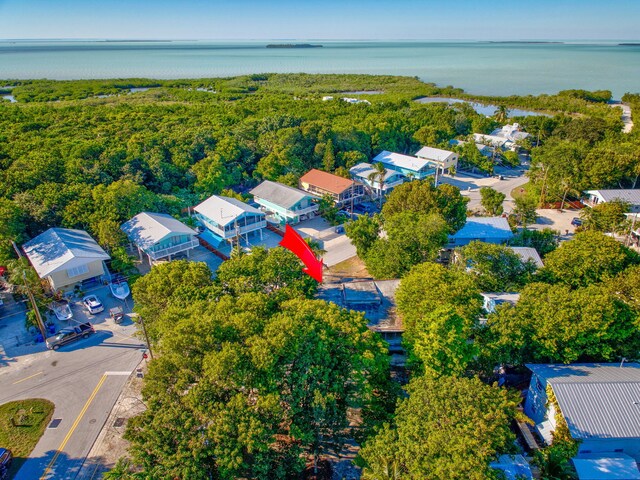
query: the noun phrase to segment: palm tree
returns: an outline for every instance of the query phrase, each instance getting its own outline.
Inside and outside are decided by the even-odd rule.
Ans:
[[[507,107],[503,105],[499,105],[501,106],[498,106],[494,113],[495,120],[501,123],[505,123],[507,120],[509,115],[509,111]]]
[[[378,162],[373,165],[375,175],[376,174],[379,185],[379,195],[380,207],[382,203],[383,192],[386,174],[387,174],[387,170],[381,162]]]

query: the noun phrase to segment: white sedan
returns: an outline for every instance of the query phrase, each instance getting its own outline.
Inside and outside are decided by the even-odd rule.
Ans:
[[[93,315],[104,311],[104,306],[96,295],[89,295],[84,297],[82,301],[88,312]]]

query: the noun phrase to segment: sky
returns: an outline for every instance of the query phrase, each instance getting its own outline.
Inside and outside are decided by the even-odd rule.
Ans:
[[[211,40],[316,39],[372,40],[553,40],[640,40],[640,0],[491,0],[326,0],[320,1],[298,0],[5,0],[0,0],[0,39],[128,39]]]

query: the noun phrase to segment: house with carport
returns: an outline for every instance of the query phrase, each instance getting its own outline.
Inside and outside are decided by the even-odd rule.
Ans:
[[[47,283],[51,291],[71,291],[77,286],[81,288],[92,283],[100,283],[104,280],[109,280],[109,274],[105,262],[111,258],[86,231],[62,228],[51,228],[23,245],[22,248],[26,256],[40,278]]]
[[[165,259],[171,260],[173,256],[182,253],[189,257],[190,251],[199,245],[196,232],[186,225],[168,214],[148,212],[142,212],[123,224],[121,228],[131,242],[137,249],[140,260],[143,260],[143,255],[147,256],[150,264]]]
[[[314,217],[318,210],[318,197],[302,190],[295,188],[276,182],[265,180],[249,192],[254,196],[254,200],[267,215],[267,220],[283,225],[286,224],[296,224],[300,222]]]
[[[258,235],[261,241],[263,237],[263,230],[267,225],[265,213],[246,203],[231,197],[213,195],[195,207],[196,217],[205,229],[206,241],[210,243],[215,247],[224,241],[232,242],[236,238],[244,240],[247,245],[251,244],[250,238]]]

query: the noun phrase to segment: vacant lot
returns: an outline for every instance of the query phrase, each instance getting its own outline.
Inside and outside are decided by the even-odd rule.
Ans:
[[[0,405],[0,446],[11,450],[14,456],[13,466],[10,471],[10,478],[15,474],[34,448],[52,417],[54,406],[52,402],[42,399],[26,399],[28,400],[15,401]]]

